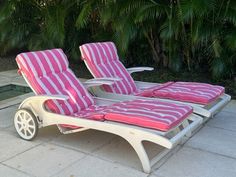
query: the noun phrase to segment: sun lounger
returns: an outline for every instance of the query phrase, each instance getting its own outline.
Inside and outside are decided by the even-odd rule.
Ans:
[[[110,80],[114,80],[111,78],[115,78],[113,85],[103,85],[101,90],[100,88],[93,89],[93,94],[101,97],[115,99],[127,100],[136,99],[139,97],[153,98],[157,98],[160,100],[164,100],[168,102],[176,103],[180,103],[190,105],[194,108],[194,112],[204,117],[208,118],[214,115],[220,110],[230,101],[231,97],[224,93],[224,87],[207,84],[203,83],[187,82],[170,82],[159,84],[161,83],[153,83],[137,81],[134,81],[130,74],[135,73],[133,72],[150,71],[154,68],[147,67],[143,67],[125,68],[123,64],[120,62],[116,47],[113,42],[99,42],[97,43],[90,43],[80,46],[81,55],[87,67],[91,73],[95,78],[99,79],[100,82]]]
[[[26,140],[31,140],[36,137],[39,128],[53,125],[57,125],[61,132],[65,134],[77,132],[92,129],[111,133],[120,136],[129,142],[136,152],[142,164],[144,172],[149,173],[152,165],[162,158],[166,153],[185,138],[189,136],[193,130],[201,124],[202,120],[199,116],[193,114],[191,106],[163,102],[156,100],[145,100],[141,99],[122,101],[117,101],[101,98],[92,97],[86,89],[95,85],[101,85],[101,83],[93,81],[87,82],[84,87],[81,83],[70,69],[67,57],[61,49],[54,49],[41,51],[24,53],[17,55],[16,60],[19,67],[19,71],[36,95],[25,100],[21,104],[15,115],[14,122],[16,130],[20,137]],[[143,145],[143,141],[148,141],[162,146],[164,150],[153,159],[150,160]],[[113,81],[103,81],[102,84],[112,85]]]

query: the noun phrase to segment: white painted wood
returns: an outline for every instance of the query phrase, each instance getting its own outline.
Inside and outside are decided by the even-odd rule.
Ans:
[[[143,146],[142,141],[149,141],[159,145],[167,149],[171,149],[177,144],[187,135],[191,132],[202,123],[202,118],[196,115],[192,114],[188,118],[192,122],[187,126],[185,128],[182,124],[178,125],[184,127],[184,128],[176,134],[170,138],[164,135],[168,135],[175,130],[173,129],[168,132],[162,132],[151,129],[134,126],[116,122],[109,121],[99,122],[101,121],[88,120],[84,118],[81,118],[57,114],[47,111],[44,105],[45,101],[51,99],[64,100],[68,99],[68,96],[58,95],[46,95],[42,96],[35,96],[25,99],[19,107],[19,109],[25,108],[30,110],[33,108],[36,117],[43,121],[37,122],[42,125],[38,127],[43,127],[58,124],[67,124],[81,127],[85,127],[80,131],[84,130],[93,129],[103,131],[110,133],[115,134],[122,137],[129,142],[136,152],[142,164],[144,172],[149,173],[151,169],[151,163]],[[81,130],[77,129],[75,130],[61,132],[67,134],[77,132]],[[106,99],[99,98],[98,100],[109,103],[110,101]],[[164,156],[162,153],[160,155]]]
[[[155,69],[152,67],[132,67],[130,68],[126,68],[129,73],[131,74],[137,72],[149,71],[153,71]]]
[[[112,99],[125,100],[141,98],[146,99],[156,99],[167,102],[177,103],[189,105],[193,107],[195,113],[204,117],[204,121],[206,121],[211,117],[212,117],[217,113],[226,105],[230,102],[231,98],[231,96],[226,94],[224,94],[217,100],[212,104],[207,106],[199,104],[196,104],[188,102],[184,102],[167,99],[154,98],[140,97],[128,95],[121,96],[121,94],[117,94],[105,92],[101,90],[101,89],[97,87],[98,88],[92,88],[91,91],[94,95],[101,97]],[[135,81],[136,86],[140,89],[149,88],[158,85],[159,83],[144,82],[140,81]],[[150,67],[136,67],[132,68],[127,68],[127,69],[130,74],[133,72],[139,72],[147,70],[149,70],[150,71],[154,69]],[[84,61],[85,65],[93,76],[95,79],[95,77],[89,66],[86,61],[85,59]]]
[[[231,99],[231,96],[224,94],[215,102],[211,105],[206,106],[198,104],[196,104],[188,102],[183,102],[167,99],[154,98],[137,96],[131,95],[124,95],[106,92],[101,89],[102,88],[96,87],[95,87],[89,89],[94,96],[111,99],[124,101],[127,100],[143,99],[148,100],[158,100],[160,101],[172,103],[189,105],[189,106],[193,107],[194,113],[195,113],[203,117],[204,117],[204,121],[206,121],[211,117],[212,117],[217,113],[229,103]]]

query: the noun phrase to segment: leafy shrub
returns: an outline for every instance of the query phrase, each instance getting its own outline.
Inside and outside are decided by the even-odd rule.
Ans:
[[[196,71],[200,70],[210,72],[215,79],[228,78],[232,78],[235,76],[236,64],[236,1],[228,0],[154,0],[150,1],[138,0],[121,0],[117,1],[113,0],[73,0],[69,1],[63,0],[36,0],[32,1],[24,0],[9,0],[5,1],[0,1],[1,5],[0,10],[0,56],[16,50],[37,50],[49,48],[59,47],[63,48],[73,61],[80,61],[79,45],[87,42],[113,40],[118,47],[120,56],[127,65],[152,65],[158,68],[168,68],[173,71],[178,72],[183,70]]]

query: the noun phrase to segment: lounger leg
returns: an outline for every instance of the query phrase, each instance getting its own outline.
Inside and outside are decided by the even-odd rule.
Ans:
[[[150,173],[151,169],[150,161],[147,154],[145,149],[142,143],[142,141],[136,139],[128,140],[126,139],[131,145],[136,152],[141,162],[143,169],[144,172],[146,173]]]
[[[175,130],[172,131],[171,134],[177,134],[181,131],[179,127],[176,127]]]
[[[183,127],[184,128],[185,128],[189,126],[189,124],[188,120],[186,120],[182,123]],[[191,131],[189,131],[185,136],[188,138],[190,138],[192,135]]]

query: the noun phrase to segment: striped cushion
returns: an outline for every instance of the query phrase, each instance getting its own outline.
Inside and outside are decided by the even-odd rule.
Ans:
[[[127,123],[134,125],[166,131],[177,125],[190,114],[192,113],[192,108],[188,106],[184,106],[156,101],[150,101],[138,100],[122,102],[107,106],[97,106],[91,96],[68,67],[68,61],[65,55],[61,49],[53,49],[51,50],[23,53],[19,54],[16,59],[16,60],[22,73],[23,72],[32,88],[38,96],[43,94],[50,95],[58,94],[69,96],[69,100],[65,101],[53,100],[47,102],[46,105],[51,111],[58,113],[82,118],[102,121],[107,120]],[[77,126],[71,125],[62,125],[65,127],[74,128],[78,128]]]
[[[69,100],[65,101],[48,101],[46,104],[49,109],[54,112],[67,115],[70,115],[91,106],[94,102],[90,94],[88,93],[77,79],[73,73],[68,67],[68,61],[66,56],[61,49],[54,49],[50,50],[40,51],[34,52],[22,53],[16,56],[16,60],[18,64],[20,70],[24,73],[32,88],[38,96],[44,94],[49,95],[53,95],[57,94],[69,96]]]
[[[84,59],[91,72],[95,78],[106,77],[118,77],[123,79],[117,82],[111,86],[103,86],[104,90],[110,92],[121,94],[130,94],[143,96],[148,97],[152,97],[165,98],[172,99],[180,101],[184,101],[203,104],[208,104],[214,101],[221,95],[224,93],[224,88],[219,86],[215,86],[207,84],[202,83],[182,82],[169,82],[162,84],[160,84],[154,87],[143,90],[139,90],[136,86],[134,81],[124,66],[119,60],[119,59],[115,45],[113,42],[100,42],[96,43],[90,43],[80,46],[81,53],[83,61]]]
[[[137,92],[133,93],[133,95],[141,96],[146,97],[155,97],[154,91],[155,92],[156,90],[160,90],[164,88],[169,86],[170,85],[174,83],[172,82],[165,82],[167,83],[159,84],[154,85],[156,86],[148,87],[147,89],[147,87],[139,89]]]
[[[125,123],[142,127],[150,128],[159,130],[163,131],[167,131],[171,129],[176,126],[192,113],[192,108],[189,106],[162,102],[158,101],[142,100],[131,100],[133,101],[128,101],[116,103],[112,105],[106,106],[93,106],[73,115],[76,117],[79,117],[96,120],[106,120]]]
[[[93,43],[85,44],[81,46],[80,47],[82,58],[82,59],[86,60],[87,63],[91,71],[91,72],[95,78],[108,77],[117,77],[122,78],[122,80],[117,82],[111,86],[103,86],[106,91],[115,93],[126,94],[132,94],[132,93],[137,91],[137,88],[132,78],[124,66],[119,60],[119,59],[115,45],[113,42],[105,42],[101,43]]]
[[[76,113],[75,113],[72,115],[71,116],[87,119],[100,121],[104,121],[105,120],[104,117],[104,113],[101,111],[105,109],[103,108],[106,108],[106,106],[102,106],[92,105],[87,108]],[[68,125],[64,124],[62,126],[66,128],[73,128],[71,129],[82,128],[77,126],[72,125]]]
[[[188,116],[192,113],[193,109],[189,106],[163,102],[150,100],[135,100],[131,101],[127,101],[119,103],[114,104],[111,106],[104,109],[103,111],[105,114],[104,119],[107,120],[119,122],[123,122],[129,124],[155,129],[163,131],[167,131],[178,125],[180,123]]]
[[[205,104],[203,105],[209,104],[214,101],[221,95],[224,93],[224,87],[201,83],[187,82],[170,82],[167,84],[162,84],[165,86],[161,87],[158,84],[156,88],[154,88],[150,89],[152,97],[165,98],[190,102],[194,103]],[[141,91],[138,95],[143,96],[147,96],[147,93],[144,92],[146,91]],[[148,97],[150,97],[149,93]]]

